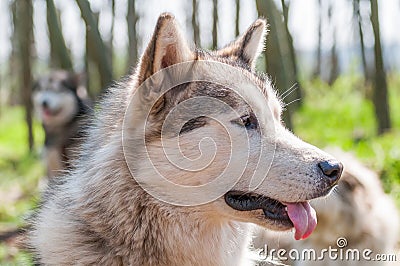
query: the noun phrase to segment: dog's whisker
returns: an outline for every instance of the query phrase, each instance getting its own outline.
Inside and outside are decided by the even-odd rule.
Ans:
[[[286,107],[293,103],[297,101],[300,101],[301,99],[302,98],[298,98],[284,105],[284,107]]]
[[[293,88],[295,85],[294,83],[290,88],[285,91],[279,96],[284,97],[286,97],[284,96],[288,93],[290,93],[290,92]]]
[[[283,100],[287,97],[298,88],[297,84],[296,83],[294,84],[287,90],[281,95],[281,99]]]

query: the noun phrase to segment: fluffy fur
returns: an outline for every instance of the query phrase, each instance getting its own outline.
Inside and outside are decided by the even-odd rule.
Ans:
[[[184,124],[179,134],[182,152],[189,156],[198,154],[198,146],[194,142],[204,136],[212,136],[219,149],[214,161],[215,171],[207,169],[195,172],[182,171],[170,166],[163,156],[160,133],[163,123],[172,109],[185,100],[200,96],[216,97],[244,115],[240,118],[220,113],[221,124],[232,125],[232,139],[240,143],[248,138],[242,134],[248,125],[251,150],[242,150],[243,156],[250,152],[249,164],[242,177],[232,189],[247,192],[252,171],[257,165],[257,153],[260,149],[253,143],[270,142],[276,145],[275,157],[268,176],[255,192],[282,202],[301,202],[325,195],[336,183],[340,175],[328,177],[321,172],[318,163],[325,160],[335,160],[331,156],[300,140],[285,129],[280,120],[281,106],[269,80],[255,72],[254,63],[264,41],[265,20],[257,20],[237,41],[217,52],[194,49],[185,40],[173,16],[169,14],[164,14],[159,17],[153,36],[142,57],[135,73],[124,80],[109,92],[96,114],[88,131],[89,135],[82,148],[83,152],[75,168],[67,175],[59,179],[53,180],[33,221],[33,229],[30,233],[30,244],[38,262],[48,265],[90,265],[235,265],[249,262],[246,254],[250,233],[248,223],[254,223],[275,230],[289,230],[293,225],[289,223],[266,218],[262,210],[239,211],[228,206],[223,197],[209,203],[190,207],[173,205],[161,201],[146,193],[131,175],[123,152],[122,139],[124,114],[133,94],[144,81],[161,69],[190,60],[216,61],[237,68],[243,76],[251,79],[258,87],[240,88],[252,101],[252,107],[228,88],[206,82],[194,82],[176,87],[161,97],[148,117],[148,133],[146,130],[146,142],[149,154],[155,157],[154,165],[172,180],[187,185],[196,185],[204,183],[223,169],[229,154],[229,143],[222,127],[206,117],[199,117]],[[139,127],[138,117],[146,102],[159,89],[155,84],[142,94],[134,112],[125,114],[129,134]],[[253,108],[264,112],[269,106],[274,116],[269,122],[275,126],[277,134],[266,135],[267,130],[253,118]],[[131,143],[125,148],[133,150],[134,162],[140,174],[151,170],[141,166],[143,150],[138,150],[140,141],[129,135]],[[262,91],[262,99],[253,96]],[[167,136],[167,144],[174,138]],[[178,115],[176,123],[180,123]]]

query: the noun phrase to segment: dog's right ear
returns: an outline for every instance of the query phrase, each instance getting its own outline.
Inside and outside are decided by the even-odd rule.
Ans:
[[[143,83],[148,78],[155,73],[160,70],[178,63],[190,61],[194,59],[194,52],[191,50],[189,45],[183,35],[177,22],[172,14],[166,13],[162,13],[158,19],[154,33],[144,53],[141,58],[138,69],[138,77],[139,85]]]
[[[224,57],[230,57],[235,59],[237,58],[241,60],[247,64],[253,69],[255,68],[255,64],[257,59],[260,55],[264,47],[265,37],[266,39],[267,29],[266,20],[262,19],[257,19],[238,39],[233,42],[225,47],[217,51],[217,54]]]

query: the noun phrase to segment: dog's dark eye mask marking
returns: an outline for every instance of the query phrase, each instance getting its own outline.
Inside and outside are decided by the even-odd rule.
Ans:
[[[207,124],[207,117],[203,116],[199,116],[199,117],[191,119],[187,122],[184,124],[179,133],[179,135],[181,135],[191,131],[197,128],[203,127],[203,126]]]
[[[76,91],[77,87],[77,86],[78,85],[73,82],[69,80],[64,80],[62,81],[61,82],[62,86],[67,89],[72,91]]]

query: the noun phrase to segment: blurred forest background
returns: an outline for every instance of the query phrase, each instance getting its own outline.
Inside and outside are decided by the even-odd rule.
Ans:
[[[400,1],[391,0],[206,0],[158,1],[154,0],[0,0],[0,107],[0,233],[21,226],[24,218],[38,201],[38,185],[45,172],[40,158],[44,134],[33,113],[31,95],[32,84],[37,77],[54,69],[63,69],[86,74],[86,85],[92,98],[99,97],[112,82],[130,72],[135,65],[149,38],[159,14],[165,11],[173,12],[182,25],[188,37],[198,46],[209,49],[222,47],[241,33],[259,16],[268,18],[269,28],[265,52],[258,62],[257,69],[268,73],[288,105],[284,115],[285,124],[303,139],[319,147],[338,146],[357,155],[367,166],[379,172],[386,192],[391,194],[400,207],[400,36]],[[29,264],[29,256],[10,245],[0,244],[0,265]]]

